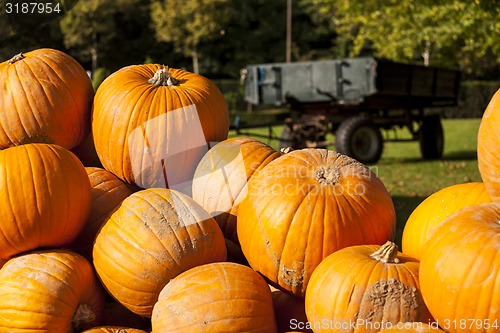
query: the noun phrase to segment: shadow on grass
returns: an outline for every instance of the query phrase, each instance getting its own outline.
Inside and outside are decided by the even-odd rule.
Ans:
[[[471,161],[477,159],[477,150],[465,150],[463,151],[456,151],[444,154],[443,158],[437,159],[425,159],[421,157],[410,157],[406,158],[390,157],[385,159],[385,163],[420,163],[434,161]]]
[[[395,207],[397,224],[396,227],[396,231],[395,242],[398,246],[401,252],[401,240],[404,227],[409,217],[413,211],[426,197],[418,196],[391,196]]]

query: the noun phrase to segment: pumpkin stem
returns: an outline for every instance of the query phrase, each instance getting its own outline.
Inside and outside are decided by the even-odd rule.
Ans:
[[[397,258],[398,252],[398,246],[394,243],[390,241],[388,241],[383,245],[375,252],[370,255],[370,257],[376,260],[380,261],[384,263],[399,263],[399,259]]]
[[[324,185],[332,185],[338,182],[340,177],[340,172],[339,174],[338,168],[332,167],[319,167],[318,169],[314,171],[314,178],[319,182]]]
[[[96,317],[95,313],[93,311],[91,306],[87,304],[79,304],[73,316],[72,321],[72,326],[77,330],[81,330],[82,326],[88,323],[95,321]]]
[[[283,147],[285,148],[281,148],[280,151],[282,154],[286,154],[294,150],[292,147]]]
[[[175,86],[179,85],[179,81],[172,76],[168,70],[168,65],[167,67],[163,67],[155,72],[154,76],[150,79],[149,78],[148,82],[157,86]]]
[[[11,58],[8,62],[10,64],[14,64],[16,62],[21,60],[25,58],[25,56],[22,52],[18,54]]]

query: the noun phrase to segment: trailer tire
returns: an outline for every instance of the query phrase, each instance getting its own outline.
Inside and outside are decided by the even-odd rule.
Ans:
[[[440,117],[439,115],[433,115],[424,117],[419,132],[419,141],[421,154],[424,159],[438,159],[442,157],[444,148],[444,135]]]
[[[383,137],[378,127],[373,123],[369,117],[363,116],[356,116],[345,119],[339,126],[336,132],[335,144],[337,152],[351,157],[364,164],[369,164],[376,163],[381,157],[383,149]]]

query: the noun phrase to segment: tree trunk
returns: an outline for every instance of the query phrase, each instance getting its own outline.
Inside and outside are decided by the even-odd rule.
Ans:
[[[198,55],[197,49],[198,48],[194,47],[192,53],[193,71],[194,73],[199,74],[199,70]]]
[[[92,61],[92,75],[96,72],[98,64],[98,60],[97,41],[97,34],[98,33],[94,32],[92,34],[92,45],[90,50]]]

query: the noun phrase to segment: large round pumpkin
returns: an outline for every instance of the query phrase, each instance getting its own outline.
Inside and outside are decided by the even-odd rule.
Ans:
[[[30,252],[13,258],[6,263],[0,271],[0,332],[43,332],[50,333],[54,332],[67,333],[78,332],[99,324],[102,313],[104,301],[104,293],[95,275],[91,264],[83,257],[70,251],[56,250]]]
[[[183,193],[167,189],[146,189],[132,194],[123,201],[118,209],[107,218],[97,235],[93,250],[94,265],[101,281],[111,295],[134,313],[147,317],[151,316],[151,312],[161,290],[170,280],[182,272],[197,265],[226,260],[226,249],[223,235],[215,220],[195,201]]]
[[[352,333],[369,332],[376,332],[387,325],[413,321],[429,322],[431,317],[421,295],[419,285],[419,261],[398,251],[396,244],[388,242],[382,246],[372,245],[363,245],[347,247],[332,254],[322,261],[313,273],[305,296],[305,307],[308,320],[316,325],[312,327],[315,333],[332,332],[348,332]],[[323,323],[332,323],[327,325]]]
[[[215,219],[219,224],[226,238],[238,245],[236,226],[238,205],[247,193],[247,182],[253,174],[278,157],[280,153],[266,144],[254,139],[246,137],[234,137],[221,142],[210,149],[201,160],[195,171],[193,180],[192,195],[193,199],[202,205]]]
[[[457,211],[465,207],[477,204],[491,202],[492,198],[488,193],[483,182],[471,182],[448,186],[434,193],[421,202],[410,215],[404,227],[402,237],[402,251],[407,254],[419,260],[428,240],[432,235],[436,227],[445,219]]]
[[[27,143],[50,143],[57,144],[69,149],[75,147],[86,137],[90,130],[90,113],[94,92],[91,81],[83,67],[74,59],[61,51],[45,48],[18,54],[11,59],[0,64],[0,80],[2,84],[0,90],[0,149]]]
[[[185,332],[194,333],[217,332],[233,333],[244,332],[275,333],[277,332],[273,308],[273,302],[270,289],[264,279],[257,273],[247,266],[226,262],[224,263],[213,263],[195,267],[181,274],[169,282],[161,291],[158,301],[154,306],[152,320],[152,333]]]
[[[167,187],[189,193],[195,168],[212,143],[227,139],[229,128],[229,116],[224,97],[214,83],[202,76],[184,70],[169,68],[154,64],[127,66],[110,75],[99,87],[94,100],[92,126],[96,151],[104,168],[110,171],[126,182],[133,183],[143,188],[160,187]]]
[[[104,169],[96,167],[86,167],[85,169],[88,175],[90,181],[92,197],[92,203],[89,217],[87,220],[84,228],[77,238],[69,246],[72,250],[82,255],[87,259],[92,260],[92,254],[93,244],[98,231],[109,214],[127,197],[132,194],[132,190],[122,181],[110,172]]]
[[[323,149],[308,148],[290,152],[279,157],[253,176],[248,183],[248,193],[239,206],[237,230],[242,250],[252,268],[263,274],[272,284],[300,296],[304,295],[308,281],[314,269],[328,255],[344,247],[360,244],[382,244],[393,238],[395,229],[395,213],[392,200],[381,180],[364,165],[347,156]]]
[[[443,329],[450,333],[457,332],[498,332],[500,323],[500,263],[500,203],[486,203],[464,208],[448,218],[437,228],[433,236],[428,242],[422,256],[420,264],[420,284],[423,297],[431,313]]]
[[[0,151],[0,210],[1,214],[0,233],[0,258],[8,258],[13,255],[40,247],[56,247],[68,244],[75,239],[84,226],[91,208],[91,191],[89,179],[84,167],[75,155],[68,150],[57,145],[45,144],[27,144],[9,148]]]
[[[477,151],[478,165],[481,177],[489,193],[494,200],[495,201],[500,201],[500,176],[499,178],[500,171],[500,88],[493,96],[488,105],[482,117],[478,133]]]

